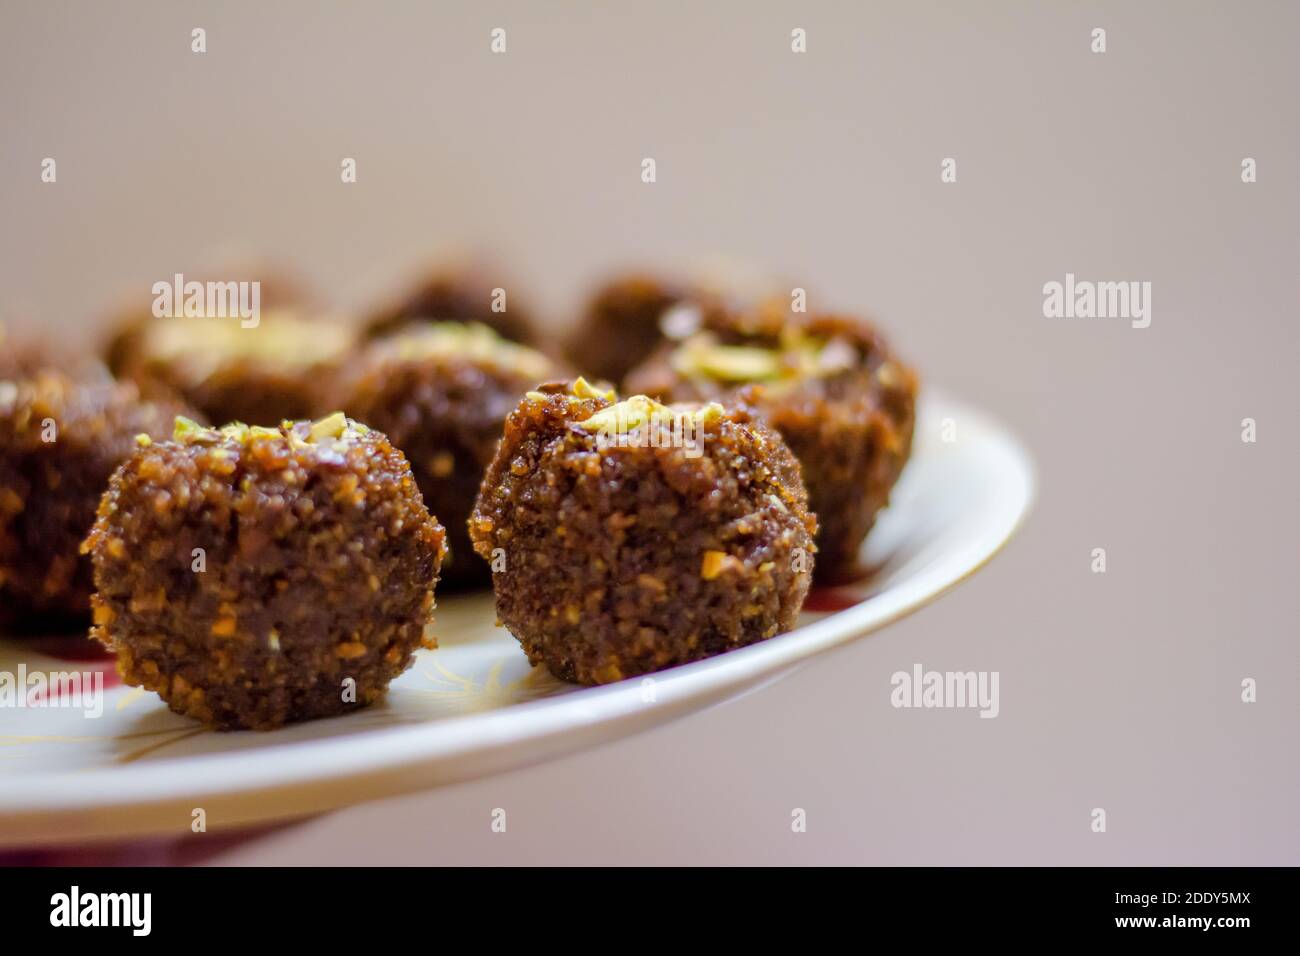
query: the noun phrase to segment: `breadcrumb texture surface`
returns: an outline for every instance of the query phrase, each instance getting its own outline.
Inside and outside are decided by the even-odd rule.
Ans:
[[[531,308],[516,291],[517,286],[497,263],[488,258],[471,254],[455,255],[431,265],[401,294],[376,309],[364,322],[363,333],[366,338],[386,337],[412,324],[424,322],[478,322],[491,328],[502,337],[514,341],[536,345],[538,341],[537,329]],[[498,305],[497,289],[509,293],[503,302],[504,308]]]
[[[779,437],[743,408],[699,410],[703,453],[693,457],[684,447],[602,444],[601,433],[589,424],[614,405],[613,396],[556,384],[529,394],[507,420],[503,442],[486,477],[469,528],[479,555],[496,562],[494,578],[498,618],[518,638],[533,664],[543,663],[559,678],[584,684],[603,684],[694,661],[769,638],[793,627],[809,586],[815,528],[796,460]]]
[[[801,464],[811,508],[818,518],[818,580],[828,582],[860,576],[859,551],[911,454],[918,382],[915,372],[899,360],[878,330],[866,320],[836,315],[804,316],[770,308],[743,313],[712,312],[706,316],[704,329],[684,342],[664,347],[628,376],[628,387],[671,401],[710,399],[748,404],[781,434]]]
[[[646,274],[634,273],[617,277],[599,288],[587,304],[581,318],[565,341],[565,353],[571,362],[584,373],[617,383],[664,339],[660,321],[667,310],[689,298],[691,292],[685,285]]]
[[[179,422],[175,440],[141,446],[114,476],[85,547],[94,560],[96,591],[92,635],[116,652],[123,681],[157,692],[172,709],[220,729],[271,729],[289,722],[343,713],[381,698],[391,680],[409,667],[430,620],[437,577],[444,550],[444,531],[423,505],[405,457],[381,434],[336,415],[317,422],[287,423],[276,429],[237,427],[214,430]]]
[[[322,413],[336,376],[353,349],[355,336],[351,329],[330,319],[287,310],[267,310],[255,327],[243,327],[238,318],[142,318],[133,329],[124,330],[109,357],[115,374],[136,382],[147,396],[177,395],[217,425],[238,421],[273,427],[285,420],[307,419]]]
[[[489,566],[475,554],[466,528],[482,479],[495,453],[507,417],[528,390],[561,374],[558,364],[540,352],[505,340],[483,325],[440,323],[413,326],[371,345],[349,373],[335,403],[354,418],[384,432],[407,456],[426,504],[447,528],[449,552],[442,574],[444,586],[461,587],[486,584],[490,579]]]
[[[32,378],[0,381],[0,616],[7,625],[55,627],[82,619],[88,614],[93,589],[89,562],[79,554],[79,545],[93,524],[98,503],[115,469],[137,449],[135,437],[143,433],[159,439],[171,433],[175,415],[186,410],[179,405],[141,401],[134,386],[106,381],[76,381],[60,373],[37,372]]]

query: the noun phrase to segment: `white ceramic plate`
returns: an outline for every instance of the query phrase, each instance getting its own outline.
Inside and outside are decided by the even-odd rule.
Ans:
[[[0,639],[0,673],[102,670],[108,679],[101,716],[90,718],[82,708],[0,708],[0,846],[189,832],[194,809],[203,808],[208,829],[281,820],[532,764],[653,727],[772,682],[813,656],[848,643],[924,605],[980,568],[1012,535],[1031,503],[1034,482],[1030,458],[1003,428],[965,405],[929,394],[922,406],[912,461],[866,545],[866,561],[877,573],[859,585],[814,591],[796,630],[758,645],[642,679],[594,689],[572,688],[529,666],[513,637],[495,626],[490,594],[442,598],[436,617],[439,650],[420,652],[412,669],[393,683],[387,703],[346,716],[298,725],[268,733],[212,733],[169,711],[154,695],[113,683],[111,661],[73,662],[50,655],[51,643]]]

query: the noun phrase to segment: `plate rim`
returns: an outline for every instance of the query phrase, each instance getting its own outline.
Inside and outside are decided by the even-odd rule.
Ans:
[[[20,787],[0,787],[0,846],[58,842],[66,836],[60,828],[73,815],[94,816],[69,827],[66,839],[89,839],[87,832],[135,835],[173,827],[115,827],[96,815],[130,809],[139,818],[164,807],[235,798],[245,800],[318,790],[318,806],[295,812],[252,814],[248,821],[285,819],[438,785],[436,768],[446,761],[479,756],[480,771],[454,774],[445,781],[474,779],[494,772],[492,757],[512,748],[537,746],[536,759],[510,760],[511,769],[539,763],[580,748],[544,746],[600,724],[647,724],[620,736],[663,725],[787,673],[813,657],[874,632],[930,604],[975,575],[1005,547],[1025,523],[1037,498],[1037,476],[1032,457],[1018,438],[1000,420],[937,389],[926,390],[925,410],[948,409],[1002,458],[1017,479],[978,520],[984,533],[893,587],[776,637],[714,657],[655,673],[655,699],[646,701],[640,691],[643,677],[487,711],[312,740],[298,740],[257,750],[255,760],[244,750],[175,757],[160,761],[85,770],[43,771],[24,776]],[[372,787],[353,787],[351,798],[332,795],[341,785],[371,779]]]

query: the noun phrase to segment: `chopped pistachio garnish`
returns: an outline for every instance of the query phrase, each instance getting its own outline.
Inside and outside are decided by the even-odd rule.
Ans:
[[[603,391],[596,388],[583,377],[579,376],[572,384],[568,393],[558,392],[544,392],[537,390],[530,390],[525,393],[525,397],[532,401],[546,402],[555,397],[560,396],[568,401],[600,398],[612,402],[618,400],[614,389]]]
[[[308,432],[308,442],[317,443],[327,439],[340,439],[348,427],[348,420],[342,411],[337,411],[313,423]]]
[[[711,424],[721,419],[725,413],[724,407],[719,402],[709,402],[696,409],[693,414],[697,421],[705,425]]]
[[[264,321],[255,327],[245,328],[236,320],[191,317],[158,319],[147,327],[144,349],[150,360],[174,365],[188,381],[201,382],[228,362],[254,361],[280,367],[303,368],[338,361],[354,343],[354,332],[346,325],[326,320],[308,320],[286,313],[263,314]]]
[[[283,433],[278,429],[259,426],[250,426],[242,422],[233,422],[218,428],[205,427],[184,416],[176,416],[172,440],[183,443],[214,444],[224,440],[233,440],[246,443],[254,439],[260,439],[280,437]]]
[[[144,448],[152,445],[152,438],[147,434],[142,433],[136,435],[134,439],[137,446]]]
[[[678,420],[691,420],[702,425],[713,424],[725,414],[724,406],[716,402],[709,402],[697,407],[683,404],[665,405],[645,395],[635,395],[598,411],[577,425],[588,431],[601,431],[613,434],[620,434],[633,431],[650,422],[667,426]]]
[[[712,333],[702,332],[684,341],[671,358],[673,369],[687,378],[736,383],[750,382],[769,383],[833,374],[854,367],[859,360],[856,348],[844,338],[824,340],[809,336],[797,329],[787,328],[782,331],[779,348],[768,348],[757,346],[720,344]]]
[[[710,336],[700,336],[687,341],[674,356],[673,363],[677,371],[691,378],[708,378],[721,381],[736,382],[771,380],[779,377],[782,369],[781,352],[750,346],[734,346],[717,344]]]
[[[197,442],[213,442],[219,440],[219,433],[212,429],[206,427],[185,416],[177,415],[174,424],[173,439],[178,442],[188,443]]]
[[[604,431],[619,433],[630,431],[656,418],[671,416],[672,412],[668,407],[644,395],[637,395],[601,409],[578,425],[588,431]]]
[[[176,416],[173,440],[181,443],[210,445],[229,440],[245,444],[258,440],[287,438],[295,447],[345,439],[350,431],[359,435],[367,434],[369,429],[346,418],[342,412],[336,412],[315,422],[304,423],[306,430],[305,437],[298,423],[285,421],[279,429],[236,422],[217,428],[205,427],[184,416]]]
[[[411,327],[394,336],[385,347],[400,359],[416,360],[428,357],[464,357],[516,371],[525,376],[540,380],[549,374],[552,368],[550,360],[538,351],[503,338],[487,326],[479,323],[431,322]]]
[[[576,397],[585,399],[594,398],[602,398],[612,402],[616,401],[616,393],[614,389],[602,391],[589,384],[584,377],[580,376],[574,381],[572,388],[573,393]]]

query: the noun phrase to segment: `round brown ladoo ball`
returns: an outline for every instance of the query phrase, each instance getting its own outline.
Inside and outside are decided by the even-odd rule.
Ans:
[[[824,581],[844,580],[862,574],[857,555],[910,454],[915,417],[916,375],[895,357],[880,335],[868,322],[837,316],[789,317],[770,312],[735,316],[715,323],[676,345],[666,346],[628,377],[628,386],[666,400],[741,401],[751,406],[780,433],[800,462],[811,508],[818,517],[818,579]]]
[[[95,561],[94,636],[117,652],[117,668],[125,682],[156,691],[171,709],[217,727],[266,730],[284,723],[340,713],[377,700],[393,678],[408,667],[425,636],[443,552],[443,530],[423,504],[405,458],[382,434],[335,414],[314,423],[305,420],[270,429],[236,424],[212,430],[179,418],[173,440],[142,446],[113,477],[85,546]]]
[[[93,556],[96,587],[93,636],[118,653],[118,669],[125,682],[157,692],[173,710],[222,729],[270,729],[289,722],[338,714],[377,700],[423,644],[444,545],[444,531],[423,505],[405,457],[383,435],[336,414],[316,422],[287,423],[278,429],[241,426],[212,430],[179,419],[174,440],[142,446],[113,478],[85,547]]]
[[[792,628],[809,587],[816,519],[809,513],[797,462],[779,437],[743,408],[726,409],[716,403],[668,408],[639,395],[617,403],[613,393],[599,393],[579,378],[571,390],[555,385],[529,394],[507,420],[504,438],[485,480],[469,529],[479,554],[493,563],[498,619],[518,638],[533,664],[544,663],[557,677],[585,684],[602,684],[701,659],[768,638]]]
[[[79,382],[58,373],[37,373],[34,377],[17,381],[0,380],[0,616],[9,626],[55,628],[85,618],[89,611],[92,588],[90,563],[79,554],[79,545],[94,522],[96,508],[114,470],[136,450],[136,435],[164,436],[171,433],[174,416],[184,408],[166,403],[142,402],[134,386],[109,382]]]
[[[564,351],[571,362],[585,373],[617,383],[663,340],[665,334],[660,323],[673,307],[689,299],[692,292],[683,284],[633,272],[615,279],[600,287],[585,308],[583,316],[566,341]]]
[[[259,303],[263,319],[271,319],[281,316],[309,316],[308,310],[315,299],[304,281],[292,272],[253,258],[237,257],[232,261],[224,262],[219,269],[209,270],[205,281],[226,282],[235,277],[258,283]],[[107,321],[109,331],[101,350],[104,360],[112,374],[121,377],[131,377],[140,360],[151,329],[156,323],[167,320],[155,317],[153,313],[154,294],[151,288],[148,297],[136,295],[119,303],[116,310]]]
[[[425,502],[448,528],[449,554],[443,569],[443,584],[455,587],[483,584],[490,580],[490,569],[473,551],[466,525],[485,472],[494,455],[508,414],[529,389],[563,374],[550,358],[529,348],[506,341],[484,326],[475,324],[441,323],[414,326],[372,344],[350,370],[336,404],[357,420],[383,431],[408,457]]]
[[[768,274],[734,262],[699,263],[686,277],[670,279],[639,272],[624,273],[600,287],[588,302],[581,319],[566,340],[565,353],[575,367],[590,375],[621,383],[629,372],[665,341],[679,341],[700,330],[718,324],[733,324],[739,316],[787,314],[790,306],[790,285]]]
[[[347,326],[326,320],[310,320],[291,313],[269,312],[254,326],[245,328],[237,318],[151,318],[129,352],[120,357],[116,373],[137,382],[144,393],[151,395],[177,394],[214,423],[240,422],[271,426],[286,420],[302,419],[321,414],[334,377],[353,346],[354,334]]]
[[[411,324],[421,322],[477,322],[487,326],[506,339],[527,344],[537,344],[537,333],[532,312],[501,268],[487,258],[461,257],[440,261],[429,267],[423,276],[398,297],[376,309],[364,324],[364,334],[368,339],[385,336]],[[497,289],[505,293],[504,299],[498,296]]]

